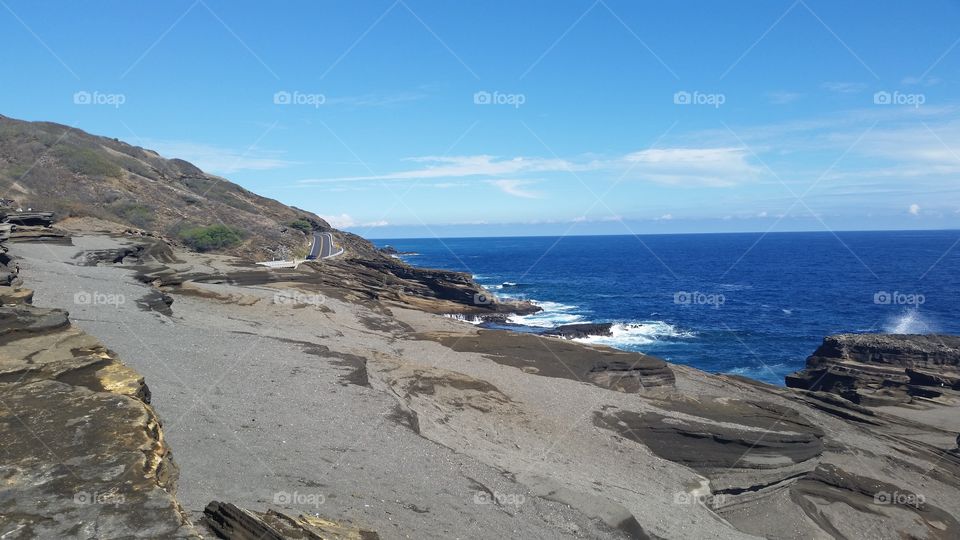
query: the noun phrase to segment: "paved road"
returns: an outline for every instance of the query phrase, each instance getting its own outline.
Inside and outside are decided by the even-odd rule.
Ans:
[[[307,258],[308,260],[328,258],[342,253],[342,249],[338,251],[334,252],[334,243],[332,233],[326,232],[321,233],[315,233],[311,251]]]

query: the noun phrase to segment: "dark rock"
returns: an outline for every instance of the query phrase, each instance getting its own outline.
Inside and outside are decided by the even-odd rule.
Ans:
[[[579,323],[559,326],[545,332],[548,335],[554,335],[569,339],[574,339],[598,336],[608,337],[612,335],[611,331],[612,323]]]
[[[171,307],[174,301],[173,297],[158,290],[153,290],[135,302],[138,306],[145,311],[153,311],[168,316],[173,316]]]
[[[805,369],[787,376],[785,380],[787,387],[835,393],[853,402],[870,406],[909,402],[915,396],[930,398],[938,397],[946,390],[960,390],[960,337],[941,335],[909,335],[843,334],[826,338],[820,347],[808,358]]]
[[[526,372],[543,376],[569,379],[589,383],[614,390],[633,393],[663,387],[671,387],[675,381],[674,373],[666,362],[656,357],[604,347],[585,348],[579,344],[536,335],[493,330],[477,330],[475,334],[450,336],[446,335],[421,335],[425,339],[432,339],[459,352],[476,352],[486,354],[489,359],[500,364],[516,367]]]
[[[11,212],[2,212],[2,222],[22,226],[51,227],[55,221],[53,212],[17,211]]]

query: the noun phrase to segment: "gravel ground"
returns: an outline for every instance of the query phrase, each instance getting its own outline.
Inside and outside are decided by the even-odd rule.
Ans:
[[[207,299],[176,294],[172,318],[142,309],[135,302],[151,291],[126,268],[76,265],[79,251],[114,247],[119,240],[97,236],[75,237],[73,246],[14,244],[11,253],[20,258],[25,285],[36,290],[35,305],[68,309],[73,322],[119,353],[121,359],[144,375],[153,395],[152,403],[164,423],[164,431],[181,471],[177,494],[182,504],[197,520],[208,501],[219,500],[258,510],[277,508],[348,520],[379,532],[383,538],[501,538],[619,537],[623,535],[565,505],[536,496],[530,488],[498,469],[422,437],[398,420],[397,399],[388,392],[344,382],[351,369],[335,354],[316,353],[293,340],[323,344],[335,351],[380,351],[391,356],[401,348],[383,331],[371,331],[360,318],[374,316],[361,308],[326,299],[328,309],[274,304],[272,290],[245,288],[242,293],[263,297],[255,306],[244,308]],[[490,493],[498,495],[502,504],[490,504]]]

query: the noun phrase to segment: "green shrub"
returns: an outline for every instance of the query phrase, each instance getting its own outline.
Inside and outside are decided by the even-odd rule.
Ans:
[[[240,232],[224,225],[220,224],[204,227],[195,227],[184,230],[180,232],[179,236],[188,246],[197,251],[202,252],[226,248],[239,244],[243,239]]]
[[[129,223],[141,229],[147,229],[154,221],[154,211],[148,207],[139,204],[129,203],[120,206],[116,211],[117,215]]]
[[[290,223],[290,227],[297,229],[306,233],[311,232],[313,228],[312,224],[308,221],[304,219],[300,218]]]

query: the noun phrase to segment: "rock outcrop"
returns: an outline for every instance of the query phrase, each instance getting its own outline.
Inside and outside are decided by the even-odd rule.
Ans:
[[[808,359],[805,369],[786,377],[787,387],[835,393],[854,403],[871,406],[906,403],[918,398],[960,397],[960,337],[940,335],[902,335],[842,334],[826,338],[822,344]]]
[[[315,516],[303,515],[293,517],[275,511],[259,512],[248,511],[231,504],[213,501],[204,510],[205,523],[218,537],[233,540],[279,540],[303,538],[317,540],[379,540],[379,535],[375,532],[323,519]]]
[[[164,439],[159,420],[149,404],[150,393],[141,376],[120,362],[98,341],[70,325],[66,312],[21,305],[0,307],[0,438],[3,442],[0,475],[0,537],[13,539],[42,538],[200,538],[173,495],[178,472]]]
[[[546,335],[554,335],[562,337],[566,339],[577,339],[595,336],[601,336],[608,337],[612,335],[612,323],[579,323],[558,326],[545,332]]]

